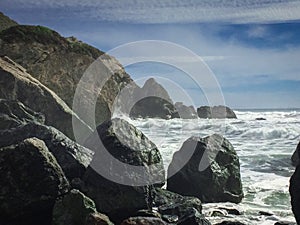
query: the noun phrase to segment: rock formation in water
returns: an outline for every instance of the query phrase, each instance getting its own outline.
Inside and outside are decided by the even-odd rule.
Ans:
[[[297,166],[299,164],[299,160],[300,146],[300,142],[299,142],[296,149],[293,154],[291,158],[292,164],[293,166]]]
[[[185,141],[179,151],[174,154],[172,161],[168,169],[168,174],[167,189],[183,195],[193,196],[197,197],[204,202],[225,202],[227,201],[237,203],[241,202],[243,195],[240,173],[240,168],[239,159],[231,143],[220,135],[214,135],[204,138],[196,137],[192,137]]]
[[[232,118],[237,118],[233,110],[226,106],[216,106],[212,107],[208,106],[202,106],[198,108],[197,109],[197,113],[199,118],[206,118],[210,119],[217,118],[215,119]]]
[[[185,105],[181,102],[176,102],[175,105],[175,107],[178,113],[178,116],[183,119],[193,119],[198,118],[197,112],[196,111],[194,107],[192,106],[187,106]]]
[[[299,223],[300,225],[300,167],[299,163],[297,163],[295,171],[291,177],[290,180],[290,184],[289,191],[291,196],[291,200],[292,210],[296,219],[298,225]],[[300,152],[298,151],[297,151],[300,144],[298,144],[296,152],[297,155],[298,153],[298,160]]]
[[[134,94],[134,99],[137,99],[138,101],[133,103],[134,104],[130,111],[130,118],[159,118],[168,119],[178,117],[178,114],[174,105],[168,93],[163,86],[157,83],[153,77],[147,80],[142,88],[136,88]]]

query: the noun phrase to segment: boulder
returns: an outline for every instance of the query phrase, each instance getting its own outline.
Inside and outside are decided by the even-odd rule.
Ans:
[[[231,143],[220,135],[215,134],[206,138],[192,137],[185,141],[179,151],[175,153],[168,169],[168,174],[167,189],[174,192],[184,195],[197,197],[204,202],[231,202],[238,203],[242,200],[243,196],[242,186],[240,174],[240,168],[239,159]]]
[[[115,98],[121,89],[130,83],[134,83],[122,66],[116,59],[89,45],[80,41],[73,37],[65,38],[56,32],[48,28],[40,26],[31,26],[19,25],[10,28],[0,33],[0,51],[2,55],[6,55],[24,67],[35,78],[55,92],[72,109],[75,91],[78,85],[79,81],[83,81],[85,89],[80,92],[80,103],[84,108],[91,102],[91,96],[100,94],[96,104],[96,125],[104,121],[110,119]],[[95,118],[90,118],[85,115],[86,111],[76,112],[80,118],[84,118],[86,123],[92,126],[92,120]],[[91,75],[90,79],[81,79],[84,73]],[[96,66],[100,64],[104,65],[100,69]],[[103,88],[96,88],[97,85],[103,85]],[[90,64],[95,63],[90,69]]]
[[[175,105],[175,107],[178,112],[179,117],[183,119],[193,119],[198,118],[197,112],[196,111],[194,107],[192,106],[187,106],[185,105],[181,102],[176,102]]]
[[[223,221],[220,223],[215,224],[218,225],[244,225],[246,224],[238,221]]]
[[[93,152],[90,150],[80,145],[66,137],[63,133],[52,127],[40,124],[34,123],[28,123],[28,124],[7,130],[0,130],[0,147],[14,144],[28,138],[32,137],[36,137],[44,141],[47,147],[55,157],[57,161],[62,168],[65,174],[70,181],[75,178],[81,178],[85,172],[87,166],[88,166],[92,159]]]
[[[167,91],[163,87],[163,86],[157,83],[153,77],[147,80],[142,88],[136,88],[133,93],[133,101],[137,101],[132,104],[132,108],[129,111],[129,116],[132,118],[157,118],[168,119],[178,117],[178,114],[174,105]]]
[[[113,224],[106,215],[99,213],[95,212],[97,213],[93,213],[89,214],[84,225],[113,225]]]
[[[13,128],[24,125],[31,122],[43,124],[45,120],[44,116],[42,114],[35,112],[29,108],[24,105],[20,102],[14,100],[0,99],[0,130],[10,129]]]
[[[196,210],[196,209],[192,208],[187,211],[185,215],[181,217],[177,224],[180,225],[211,225],[211,223],[200,213]]]
[[[163,220],[159,218],[149,217],[130,217],[122,222],[121,225],[168,225]]]
[[[233,110],[226,106],[212,106],[214,107],[206,106],[202,106],[198,108],[197,109],[197,113],[199,118],[206,118],[210,119],[217,118],[215,119],[232,118],[237,118]]]
[[[25,69],[7,57],[0,57],[0,98],[17,101],[21,102],[35,112],[42,113],[45,117],[45,124],[57,128],[69,137],[73,139],[72,116],[75,123],[81,124],[82,132],[91,132],[90,128],[75,114],[56,94],[27,73]]]
[[[293,154],[291,158],[292,164],[293,166],[297,166],[299,162],[300,147],[300,142],[299,142],[296,149]]]
[[[299,223],[300,225],[300,166],[299,163],[296,167],[295,171],[292,176],[291,175],[290,182],[289,191],[291,196],[291,200],[292,210],[296,219],[298,225]],[[299,155],[299,152],[298,153]]]
[[[61,168],[52,154],[48,150],[44,142],[36,138],[29,138],[31,139],[26,139],[18,144],[0,148],[0,215],[0,224],[19,224],[49,224],[51,220],[52,210],[56,198],[67,192],[69,188],[68,182]]]
[[[53,211],[53,216],[52,225],[66,225],[64,224],[73,225],[88,225],[86,224],[92,225],[103,224],[112,225],[107,216],[104,215],[97,212],[95,204],[92,200],[79,191],[73,188],[68,194],[57,200],[54,206]],[[100,219],[101,219],[103,223],[100,223]],[[106,221],[106,223],[103,222]]]
[[[84,193],[95,201],[98,210],[107,214],[113,219],[118,218],[124,219],[137,210],[147,208],[147,192],[148,182],[157,181],[160,187],[163,183],[165,174],[163,165],[162,158],[156,146],[140,131],[126,121],[121,119],[112,119],[98,126],[96,131],[86,141],[85,146],[96,152],[90,166],[88,167],[83,179],[85,185],[84,189]],[[146,169],[141,172],[132,170],[132,168],[142,168]],[[141,178],[146,180],[140,182]]]

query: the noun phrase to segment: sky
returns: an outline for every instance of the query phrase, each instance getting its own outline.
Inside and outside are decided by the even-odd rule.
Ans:
[[[0,0],[0,10],[20,24],[30,24],[47,26],[57,31],[64,36],[73,36],[102,50],[110,52],[114,48],[129,43],[146,40],[155,40],[173,43],[198,55],[201,59],[199,63],[205,65],[216,79],[216,84],[220,86],[220,90],[225,104],[233,108],[300,108],[300,0],[235,0],[231,1],[219,0],[167,0],[163,1],[153,0],[126,0],[122,1],[114,0],[66,0],[62,1],[52,0]],[[181,101],[195,106],[220,103],[217,95],[213,92],[197,83],[193,77],[180,69],[160,62],[140,62],[125,67],[126,70],[137,83],[141,85],[149,77],[154,77],[166,87],[174,101]],[[206,77],[199,70],[196,79],[202,80]]]

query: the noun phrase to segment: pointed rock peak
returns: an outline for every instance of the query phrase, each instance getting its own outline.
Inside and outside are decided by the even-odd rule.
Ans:
[[[143,90],[145,95],[149,97],[152,96],[154,96],[162,98],[166,100],[170,103],[173,104],[173,102],[170,97],[166,89],[153,78],[149,78],[145,83],[142,89]]]

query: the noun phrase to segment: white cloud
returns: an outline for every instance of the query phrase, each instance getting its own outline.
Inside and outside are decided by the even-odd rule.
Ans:
[[[5,6],[10,5],[11,7],[16,5],[25,8],[40,8],[45,9],[52,8],[79,9],[73,12],[77,17],[93,19],[103,21],[123,22],[134,23],[179,23],[202,22],[249,23],[264,23],[288,21],[300,19],[300,1],[288,0],[253,0],[249,1],[241,0],[228,1],[214,0],[190,0],[189,2],[178,0],[167,0],[163,1],[157,0],[138,0],[140,1],[130,0],[123,1],[115,0],[66,0],[62,1],[50,0],[27,0],[26,2],[19,0],[12,0],[8,3],[3,3]],[[64,13],[66,17],[70,16],[67,9]]]

